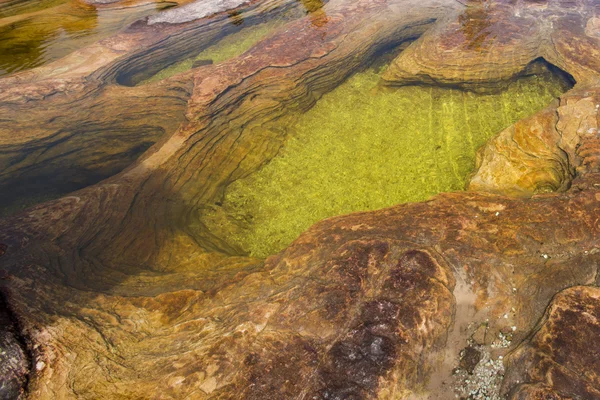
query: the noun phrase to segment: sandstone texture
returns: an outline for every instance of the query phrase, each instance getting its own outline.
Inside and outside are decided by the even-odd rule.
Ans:
[[[600,397],[598,387],[598,352],[594,344],[600,336],[600,326],[598,322],[599,292],[597,288],[586,286],[566,289],[555,296],[534,334],[518,347],[511,356],[508,362],[509,367],[505,382],[506,389],[510,389],[510,399],[580,398],[593,399]]]
[[[305,7],[307,14],[286,24],[239,57],[199,67],[153,84],[132,86],[168,64],[173,55],[187,56],[237,26],[228,22],[231,10],[197,19],[140,20],[123,32],[45,66],[0,79],[0,185],[5,191],[26,179],[62,176],[64,169],[91,171],[103,181],[0,220],[0,260],[2,376],[0,393],[32,399],[454,399],[462,350],[471,346],[481,354],[478,364],[472,350],[462,366],[475,382],[485,360],[501,372],[500,385],[479,387],[463,398],[561,399],[600,398],[600,367],[594,344],[598,340],[600,241],[600,135],[598,131],[600,100],[600,39],[597,2],[589,0],[490,1],[463,3],[438,0],[331,0],[316,10],[297,2],[232,2],[246,22],[293,7]],[[286,136],[274,127],[308,108],[376,54],[417,38],[392,62],[382,85],[431,84],[458,85],[470,90],[494,90],[520,74],[536,73],[537,63],[549,63],[577,82],[574,87],[545,109],[502,131],[483,148],[467,192],[440,194],[429,201],[327,219],[313,226],[282,252],[262,260],[238,254],[199,223],[205,206],[220,197],[229,183],[253,172],[279,152]],[[137,159],[133,154],[141,142],[151,146]]]

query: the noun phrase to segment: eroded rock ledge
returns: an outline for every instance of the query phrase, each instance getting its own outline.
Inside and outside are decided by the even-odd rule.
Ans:
[[[455,397],[453,391],[431,377],[449,378],[460,351],[477,326],[485,322],[490,338],[511,332],[513,347],[499,349],[507,369],[502,391],[512,398],[598,398],[600,368],[583,343],[600,339],[596,321],[600,226],[599,108],[597,6],[593,1],[488,2],[468,5],[431,0],[393,2],[331,0],[323,9],[327,22],[315,24],[310,16],[293,21],[241,56],[220,64],[203,66],[148,87],[125,88],[117,85],[119,71],[133,59],[148,57],[158,41],[217,28],[221,16],[162,27],[136,24],[128,32],[80,51],[52,65],[1,80],[1,107],[8,129],[29,129],[25,142],[46,141],[91,115],[77,113],[96,105],[110,110],[126,103],[129,117],[142,119],[152,98],[171,112],[147,123],[155,128],[171,117],[177,129],[166,129],[156,144],[124,171],[100,183],[0,221],[1,284],[22,335],[32,345],[34,373],[17,375],[29,398],[246,398],[250,399]],[[390,67],[388,82],[399,84],[430,83],[491,87],[515,76],[540,57],[570,74],[578,84],[547,109],[508,128],[486,146],[468,192],[442,194],[429,201],[328,219],[312,227],[280,254],[261,260],[236,255],[195,221],[204,204],[215,199],[229,182],[252,172],[276,153],[283,140],[280,132],[269,130],[270,122],[285,119],[289,111],[304,111],[378,50],[422,35]],[[71,105],[74,114],[51,121],[50,114]],[[124,118],[118,114],[100,119],[110,125]],[[17,115],[25,108],[31,109],[28,122]]]

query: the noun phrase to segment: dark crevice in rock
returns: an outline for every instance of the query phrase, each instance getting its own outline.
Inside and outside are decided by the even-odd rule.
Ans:
[[[374,68],[376,69],[383,68],[396,58],[403,51],[412,43],[418,39],[421,35],[415,35],[415,36],[392,41],[383,45],[377,49],[373,56],[369,58],[368,63],[364,68]],[[428,21],[424,21],[423,25],[434,24],[437,20],[432,18]]]
[[[446,82],[427,75],[419,75],[418,79],[408,80],[401,82],[396,82],[384,80],[385,85],[394,87],[397,86],[434,86],[451,88],[479,93],[492,94],[499,93],[506,89],[511,84],[521,78],[534,75],[544,75],[549,74],[558,78],[564,83],[564,93],[573,88],[577,82],[572,75],[547,61],[542,56],[533,60],[528,64],[519,72],[507,78],[495,79],[491,79],[487,81],[476,81],[466,80],[458,82]]]
[[[541,57],[532,62],[531,64],[538,63],[542,64],[552,73],[557,76],[561,77],[564,81],[569,87],[569,89],[575,86],[577,82],[573,75],[549,62],[545,58]]]
[[[24,398],[28,384],[30,371],[32,370],[32,359],[27,344],[26,338],[22,335],[19,322],[8,306],[5,295],[0,292],[0,398],[8,400]]]
[[[163,137],[173,132],[185,118],[184,112],[193,86],[188,82],[173,85],[167,89],[140,91],[136,89],[103,87],[95,88],[96,83],[90,83],[90,90],[95,90],[94,95],[80,96],[69,94],[56,99],[57,104],[48,105],[46,101],[32,101],[28,103],[28,113],[18,112],[19,105],[3,102],[0,107],[3,123],[0,127],[0,136],[27,138],[14,144],[4,145],[0,153],[0,186],[3,194],[0,199],[0,217],[8,216],[39,203],[53,199],[84,188],[111,177],[128,168],[153,145]],[[33,134],[38,129],[44,133]]]
[[[13,155],[12,167],[19,172],[11,171],[6,174],[0,174],[0,178],[3,194],[0,200],[0,216],[10,215],[35,204],[57,198],[92,185],[119,173],[130,165],[147,150],[164,134],[164,130],[152,128],[127,132],[123,126],[106,129],[90,127],[90,130],[75,132],[52,143],[46,143],[19,148],[12,154],[8,152],[3,154],[7,159]],[[96,147],[90,146],[86,148],[79,143],[84,135],[93,135],[97,137],[96,146],[105,146],[115,153],[98,156]],[[38,164],[27,165],[35,154],[48,154],[62,147],[59,154],[53,157],[50,155]],[[119,133],[124,136],[129,133],[131,137],[120,140],[116,137]],[[138,142],[135,142],[134,135],[139,135]]]

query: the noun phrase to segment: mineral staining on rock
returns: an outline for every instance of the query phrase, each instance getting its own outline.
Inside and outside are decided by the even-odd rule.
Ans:
[[[369,69],[353,76],[319,101],[315,107],[300,117],[296,124],[289,129],[289,138],[280,154],[256,173],[229,186],[223,202],[208,211],[205,220],[211,230],[253,256],[264,257],[280,251],[302,232],[314,223],[328,217],[359,211],[379,209],[400,203],[422,201],[437,193],[462,190],[469,174],[473,169],[476,152],[491,136],[522,118],[544,107],[568,88],[567,83],[549,72],[518,79],[501,92],[493,94],[480,94],[462,90],[429,86],[408,86],[400,88],[380,88],[380,71]]]

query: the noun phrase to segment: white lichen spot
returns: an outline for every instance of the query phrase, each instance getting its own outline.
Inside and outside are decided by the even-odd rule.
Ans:
[[[501,332],[499,332],[498,337],[499,340],[495,340],[491,345],[490,347],[493,348],[506,348],[510,346],[512,341],[512,340],[511,336],[507,336],[505,335]]]

